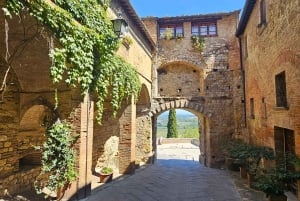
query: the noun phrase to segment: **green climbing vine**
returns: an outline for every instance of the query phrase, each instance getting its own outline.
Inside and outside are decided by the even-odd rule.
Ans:
[[[205,41],[204,37],[195,35],[192,35],[191,38],[191,40],[193,47],[197,49],[201,52],[203,52],[203,51],[205,47]]]
[[[37,180],[35,183],[35,188],[38,193],[42,193],[44,187],[48,188],[51,191],[55,191],[60,188],[62,188],[66,185],[74,181],[77,177],[77,173],[75,168],[76,156],[76,152],[73,148],[79,135],[75,136],[71,133],[70,127],[67,123],[63,122],[56,122],[49,128],[46,133],[47,139],[44,143],[42,147],[35,147],[42,151],[42,170],[40,176],[42,179],[45,174],[48,178],[47,182]]]
[[[59,41],[59,45],[50,51],[50,56],[52,60],[51,71],[51,78],[56,86],[62,79],[72,87],[79,87],[83,95],[89,92],[96,92],[97,96],[97,101],[96,103],[98,111],[97,119],[100,124],[103,111],[103,102],[111,90],[112,99],[111,103],[115,112],[119,109],[121,102],[132,95],[137,98],[141,85],[136,70],[121,58],[115,54],[120,42],[118,38],[115,34],[110,20],[107,15],[107,11],[110,1],[106,0],[37,0],[33,1],[29,0],[6,0],[6,8],[3,9],[7,16],[12,16],[12,13],[19,15],[23,10],[27,11],[49,30]]]

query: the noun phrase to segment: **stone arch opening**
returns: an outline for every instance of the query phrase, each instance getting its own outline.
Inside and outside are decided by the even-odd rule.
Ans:
[[[52,125],[57,118],[57,115],[48,106],[44,105],[34,105],[28,109],[24,112],[23,116],[20,122],[19,132],[17,138],[19,158],[19,170],[31,168],[29,167],[39,165],[41,164],[41,155],[40,151],[35,150],[34,146],[40,146],[44,143],[45,139],[45,133],[47,128]]]
[[[112,113],[113,111],[109,101],[104,103],[104,108],[103,117],[100,125],[96,121],[96,117],[94,117],[93,134],[93,140],[92,163],[92,174],[98,175],[101,168],[105,166],[109,166],[109,167],[113,168],[115,175],[119,174],[119,151],[120,129],[120,115],[113,117]],[[94,115],[98,114],[94,111]]]
[[[175,109],[176,115],[177,124],[178,138],[186,138],[199,140],[199,121],[198,117],[194,113],[184,109]],[[157,137],[167,138],[167,128],[169,113],[170,110],[164,112],[159,115],[158,114],[157,129]]]
[[[177,138],[167,138],[169,113],[170,110],[164,112],[157,116],[157,123],[156,127],[157,127],[156,133],[157,137],[157,152],[158,158],[162,159],[166,157],[178,160],[182,160],[199,161],[200,147],[200,138],[201,128],[202,122],[199,120],[204,118],[199,114],[196,115],[194,111],[187,109],[175,109],[176,115],[177,126],[178,136]]]
[[[210,140],[208,140],[210,135],[209,133],[210,117],[212,117],[212,113],[207,110],[204,106],[204,101],[202,100],[193,101],[186,99],[178,99],[176,100],[160,100],[160,103],[153,107],[150,113],[150,116],[152,116],[153,134],[153,148],[156,154],[157,154],[157,141],[158,143],[157,134],[157,119],[160,114],[171,109],[183,109],[193,114],[198,117],[198,119],[201,125],[199,125],[201,135],[199,139],[199,161],[205,165],[209,165],[206,160],[207,155],[209,155],[209,144]]]

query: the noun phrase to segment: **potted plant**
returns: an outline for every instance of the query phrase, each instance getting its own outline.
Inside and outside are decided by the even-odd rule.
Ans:
[[[199,36],[195,35],[192,35],[191,37],[191,41],[194,48],[199,50],[201,52],[204,50],[205,46],[205,41],[204,37]]]
[[[288,199],[287,198],[284,193],[284,184],[280,178],[279,174],[275,168],[272,169],[263,171],[263,173],[256,175],[256,179],[253,183],[252,185],[255,189],[263,191],[266,195],[267,200],[270,201],[285,201]]]
[[[165,35],[165,39],[167,40],[171,40],[174,36],[173,37],[173,32],[171,28],[166,28]]]
[[[130,35],[126,35],[122,38],[122,42],[124,46],[128,49],[130,46],[131,45],[133,44],[133,40],[131,36]]]
[[[231,170],[236,171],[240,170],[244,168],[246,164],[246,160],[248,157],[248,145],[242,141],[240,140],[231,140],[227,142],[226,142],[223,148],[225,149],[225,154],[227,155],[225,161],[227,169]]]
[[[262,159],[268,160],[272,160],[275,159],[274,151],[270,148],[266,147],[249,145],[251,146],[248,147],[248,151],[247,166],[247,178],[248,186],[251,187],[252,183],[255,179],[255,177],[258,173],[259,169],[259,165]]]
[[[100,171],[99,173],[100,177],[100,183],[107,183],[112,181],[113,175],[113,169],[109,167],[103,167]]]
[[[253,187],[264,192],[269,201],[286,201],[287,197],[284,195],[284,191],[288,185],[300,179],[300,173],[295,169],[298,164],[299,158],[294,155],[295,154],[285,153],[283,158],[277,159],[275,167],[267,169],[258,169],[256,177],[256,181],[253,183]]]

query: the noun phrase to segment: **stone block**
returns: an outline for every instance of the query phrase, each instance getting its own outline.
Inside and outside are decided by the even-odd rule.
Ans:
[[[7,141],[8,139],[9,138],[5,135],[0,135],[0,142]]]

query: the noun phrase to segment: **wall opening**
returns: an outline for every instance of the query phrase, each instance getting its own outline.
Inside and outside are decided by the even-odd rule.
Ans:
[[[286,79],[285,72],[283,71],[275,76],[275,80],[276,98],[276,106],[279,107],[287,107],[287,101],[286,84]]]
[[[22,170],[26,170],[34,168],[34,167],[42,165],[41,164],[41,153],[33,153],[29,154],[25,156],[20,159],[19,160],[19,168],[22,172]]]
[[[169,111],[164,112],[157,117],[157,130],[156,128],[157,144],[158,144],[157,149],[158,159],[164,158],[168,156],[172,158],[197,161],[200,153],[199,146],[200,133],[201,127],[201,123],[198,117],[192,113],[188,111],[180,109],[176,109],[177,128],[178,134],[178,138],[167,138],[167,128],[169,113]],[[183,159],[181,153],[184,153],[184,157]]]
[[[288,153],[295,154],[295,138],[294,131],[289,129],[284,128],[275,126],[274,129],[275,153],[276,153],[276,162],[277,164],[283,161],[285,162],[285,168],[289,169],[293,171],[294,171],[295,167],[294,166],[287,163],[286,158],[286,154]],[[296,182],[288,185],[288,190],[292,191],[296,196],[297,194],[297,184]]]

